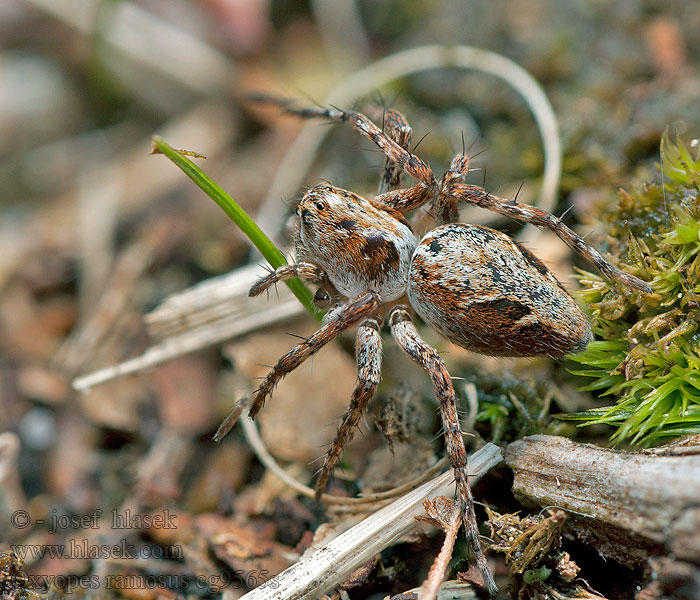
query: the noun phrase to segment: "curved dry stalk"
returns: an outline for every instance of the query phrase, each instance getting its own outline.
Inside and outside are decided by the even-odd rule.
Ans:
[[[538,197],[537,206],[549,212],[554,209],[562,165],[562,152],[558,124],[552,106],[541,86],[527,71],[511,60],[490,51],[469,46],[428,45],[396,53],[379,60],[347,77],[323,101],[322,105],[353,106],[358,99],[371,93],[392,81],[415,73],[436,68],[455,67],[479,71],[497,77],[515,89],[523,98],[533,114],[542,140],[544,152],[544,173],[542,187]],[[286,216],[279,209],[279,198],[290,198],[296,193],[315,159],[319,146],[330,130],[310,123],[304,126],[288,150],[278,168],[256,218],[258,225],[273,241],[278,242]],[[531,227],[526,227],[522,234],[531,236],[535,233]]]
[[[240,420],[248,443],[262,464],[276,476],[287,485],[308,498],[316,498],[315,490],[303,484],[289,475],[279,464],[267,449],[254,421],[248,417]],[[407,492],[441,472],[450,463],[446,457],[441,459],[434,465],[413,480],[389,490],[383,492],[367,494],[362,494],[358,497],[342,497],[325,494],[320,498],[322,502],[329,505],[349,505],[354,506],[390,500]]]

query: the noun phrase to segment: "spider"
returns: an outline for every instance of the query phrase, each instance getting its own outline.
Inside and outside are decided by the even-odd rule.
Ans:
[[[297,206],[296,263],[278,268],[256,281],[249,293],[254,297],[280,281],[298,277],[320,284],[316,299],[327,304],[337,301],[325,316],[321,328],[280,358],[250,399],[249,416],[254,418],[281,379],[345,330],[357,324],[356,345],[358,380],[316,483],[318,499],[380,381],[382,348],[380,329],[388,321],[393,339],[431,378],[439,406],[447,452],[452,467],[467,536],[491,596],[497,591],[481,549],[467,473],[467,455],[462,436],[451,378],[440,355],[421,338],[412,318],[413,311],[452,343],[478,353],[497,356],[559,356],[584,350],[593,336],[582,310],[546,266],[533,254],[503,233],[487,227],[457,223],[459,201],[479,206],[509,217],[553,230],[566,244],[596,266],[603,274],[635,290],[650,293],[648,284],[614,267],[560,220],[542,209],[499,198],[479,187],[462,183],[471,163],[464,152],[454,158],[447,172],[438,181],[428,165],[408,150],[412,131],[401,112],[384,111],[382,128],[361,113],[333,108],[294,108],[290,101],[263,97],[297,116],[346,122],[377,145],[386,155],[386,166],[378,193],[372,200],[323,182],[307,192]],[[403,213],[428,205],[438,225],[418,241]],[[217,434],[218,440],[230,429],[242,410],[240,402]],[[411,188],[399,189],[399,178],[403,171],[417,181]]]

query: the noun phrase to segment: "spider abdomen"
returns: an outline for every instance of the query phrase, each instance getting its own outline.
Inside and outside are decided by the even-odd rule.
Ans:
[[[408,297],[415,310],[427,323],[457,345],[478,353],[499,356],[530,356],[541,355],[558,356],[583,350],[592,338],[589,324],[578,305],[544,264],[526,249],[501,232],[486,227],[464,224],[448,224],[431,231],[424,236],[413,255],[409,272]]]

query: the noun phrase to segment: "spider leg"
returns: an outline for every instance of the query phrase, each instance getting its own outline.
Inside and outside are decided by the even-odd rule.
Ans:
[[[375,319],[367,319],[359,326],[356,339],[356,356],[358,368],[358,382],[353,392],[350,404],[337,431],[336,437],[326,455],[323,466],[316,484],[316,495],[318,500],[326,489],[328,480],[341,455],[342,450],[352,438],[356,427],[362,413],[373,396],[380,381],[382,344],[379,331],[380,325]]]
[[[374,121],[381,124],[382,130],[405,150],[407,150],[412,139],[413,131],[405,117],[402,113],[396,110],[388,108],[381,108],[377,106],[369,106],[366,110],[368,117]],[[402,171],[398,164],[390,158],[386,156],[384,171],[378,187],[377,195],[399,189]]]
[[[428,373],[433,383],[440,410],[447,452],[453,469],[460,506],[463,514],[462,518],[468,540],[473,550],[476,562],[483,576],[487,590],[493,597],[498,591],[481,548],[472,495],[468,480],[467,457],[456,407],[454,390],[450,376],[444,363],[438,353],[421,339],[407,311],[403,308],[397,306],[392,311],[389,318],[392,335],[405,353]]]
[[[436,220],[439,225],[458,221],[458,200],[449,191],[452,184],[462,179],[468,172],[470,163],[469,158],[463,153],[454,158],[448,171],[444,174],[439,183],[437,195],[435,188],[424,185],[423,181],[410,188],[404,189],[393,189],[377,196],[374,200],[403,212],[418,208],[435,198],[434,203]]]
[[[417,208],[430,201],[437,191],[437,183],[433,173],[426,163],[406,149],[412,136],[412,131],[404,116],[397,111],[385,110],[383,118],[383,128],[378,127],[368,116],[358,112],[341,110],[337,108],[311,107],[299,108],[295,106],[293,100],[265,94],[258,94],[248,97],[252,101],[277,105],[286,112],[302,118],[324,118],[334,121],[346,122],[374,143],[383,151],[387,158],[383,178],[379,186],[379,193],[374,200],[402,212]],[[420,183],[406,190],[398,190],[399,176],[403,170]],[[379,120],[379,111],[369,110]]]
[[[353,127],[379,147],[385,154],[391,160],[412,177],[426,186],[434,189],[436,185],[435,175],[425,162],[404,148],[385,133],[373,122],[366,116],[359,112],[347,111],[331,108],[328,112],[328,118],[349,123]]]
[[[272,392],[274,388],[284,376],[296,368],[308,358],[336,337],[339,333],[370,315],[382,303],[379,295],[373,292],[368,292],[362,296],[337,308],[334,312],[332,318],[317,331],[301,343],[285,354],[276,364],[253,395],[249,416],[253,419],[263,406],[265,400]]]
[[[439,225],[458,222],[458,208],[459,200],[454,194],[450,193],[452,186],[463,179],[469,171],[470,161],[469,157],[465,154],[458,154],[452,161],[449,170],[445,172],[439,183],[439,192],[436,197],[433,205],[435,212],[436,223]]]
[[[404,148],[386,133],[369,118],[362,113],[351,111],[346,111],[333,107],[326,108],[320,107],[296,108],[293,100],[265,94],[258,94],[248,97],[254,102],[274,104],[282,108],[288,113],[304,118],[324,118],[334,121],[340,121],[348,123],[380,148],[386,156],[412,177],[430,187],[435,189],[436,183],[434,175],[429,167],[419,158]]]
[[[403,212],[418,208],[429,202],[433,198],[435,193],[433,188],[427,187],[424,183],[420,183],[412,187],[389,191],[375,197],[375,201],[400,211]]]
[[[549,228],[574,251],[596,267],[607,277],[617,281],[626,286],[644,293],[653,293],[648,284],[633,275],[624,272],[616,268],[557,217],[548,212],[536,207],[523,204],[497,197],[478,186],[462,184],[454,184],[449,191],[459,199],[511,218],[529,223],[541,228]]]
[[[249,291],[249,296],[254,297],[265,291],[278,282],[298,277],[316,282],[324,282],[327,278],[326,273],[319,267],[311,263],[302,262],[295,264],[282,266],[264,276],[259,278]]]

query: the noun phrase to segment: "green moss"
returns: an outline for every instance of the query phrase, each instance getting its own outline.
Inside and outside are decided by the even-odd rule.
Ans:
[[[496,443],[513,441],[528,435],[543,433],[554,435],[562,435],[568,427],[559,421],[550,419],[550,404],[556,393],[556,388],[552,383],[532,377],[518,377],[507,371],[495,375],[471,371],[464,373],[464,378],[476,387],[480,410],[477,414],[477,431],[492,442]]]
[[[700,209],[700,155],[666,132],[661,143],[661,182],[647,184],[632,192],[620,191],[618,205],[601,216],[608,227],[607,249],[611,255],[630,265],[630,270],[651,284],[654,293],[645,295],[625,290],[595,274],[583,272],[580,277],[583,286],[582,297],[592,312],[591,324],[597,339],[585,352],[569,358],[579,364],[572,372],[592,379],[586,389],[617,399],[617,404],[567,416],[572,419],[585,420],[584,424],[607,423],[617,428],[612,440],[648,444],[672,437],[700,432]]]

